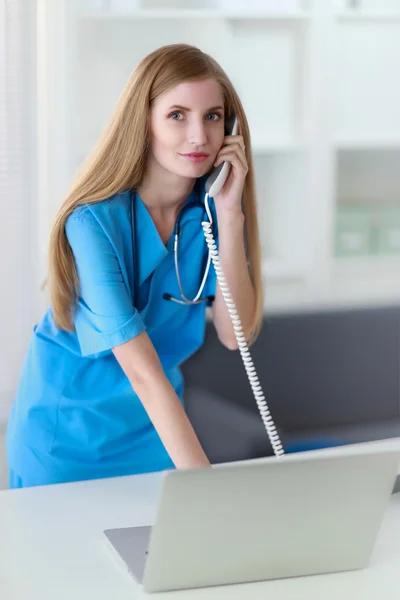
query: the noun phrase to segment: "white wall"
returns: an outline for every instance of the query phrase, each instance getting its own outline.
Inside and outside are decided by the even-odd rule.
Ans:
[[[8,488],[8,476],[6,459],[5,444],[5,438],[4,431],[0,431],[0,490]]]
[[[35,226],[36,187],[35,144],[35,61],[33,52],[35,33],[33,26],[34,20],[34,3],[26,3],[21,0],[11,3],[3,3],[1,7],[4,19],[0,19],[0,40],[4,40],[0,47],[0,77],[3,84],[0,90],[0,186],[2,209],[2,217],[0,221],[0,244],[2,292],[0,296],[0,312],[2,319],[0,354],[0,488],[4,482],[4,440],[3,431],[7,414],[14,396],[20,369],[35,319],[38,291],[36,283]]]

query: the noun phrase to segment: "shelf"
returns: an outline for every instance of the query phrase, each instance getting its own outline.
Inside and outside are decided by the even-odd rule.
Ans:
[[[357,22],[371,22],[394,21],[400,22],[400,12],[389,12],[367,11],[361,11],[357,12],[353,11],[340,11],[334,14],[337,21]]]
[[[85,11],[80,13],[80,18],[91,19],[101,19],[105,20],[110,19],[126,18],[135,19],[212,19],[235,20],[264,20],[290,22],[290,21],[299,22],[307,21],[311,18],[310,14],[305,11],[291,11],[286,12],[255,10],[239,10],[175,9],[137,9],[129,11],[120,11],[107,12],[103,10],[99,11]]]
[[[395,139],[374,139],[367,139],[363,140],[359,139],[339,139],[335,141],[334,145],[337,150],[363,151],[374,150],[400,150],[400,137]]]
[[[371,276],[371,278],[376,279],[380,276],[393,275],[397,274],[398,283],[400,286],[400,278],[398,277],[398,273],[400,273],[400,255],[394,255],[390,256],[369,256],[353,258],[334,258],[334,271],[336,276],[348,276],[355,277],[359,276],[363,277],[367,276]]]

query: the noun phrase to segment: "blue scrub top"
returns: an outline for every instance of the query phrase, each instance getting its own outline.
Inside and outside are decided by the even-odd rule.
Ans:
[[[180,299],[180,294],[174,266],[173,235],[165,246],[144,203],[135,194],[138,298],[133,298],[133,262],[130,207],[131,192],[127,191],[95,204],[79,206],[66,221],[66,234],[74,256],[80,285],[79,298],[74,315],[75,332],[66,332],[55,327],[51,307],[34,330],[22,370],[16,397],[11,411],[7,434],[7,448],[11,485],[18,487],[148,472],[173,468],[173,464],[143,406],[111,350],[146,330],[157,352],[165,373],[179,397],[183,402],[183,380],[179,366],[203,344],[207,304],[183,305],[162,298],[166,292]],[[203,181],[199,180],[185,204],[192,206],[199,186],[202,196],[202,206],[194,206],[183,214],[179,251],[179,263],[182,286],[187,297],[194,298],[202,279],[207,253],[201,222],[208,219],[204,207]],[[202,296],[215,295],[216,279],[212,264]],[[214,223],[216,219],[214,207],[210,201]]]

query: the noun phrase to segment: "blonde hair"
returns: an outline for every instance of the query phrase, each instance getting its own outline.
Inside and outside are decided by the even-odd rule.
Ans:
[[[239,119],[242,135],[244,140],[249,168],[244,187],[243,198],[243,210],[245,217],[246,252],[256,296],[256,306],[251,331],[251,342],[255,340],[261,328],[263,309],[263,299],[261,273],[261,259],[252,158],[248,123],[240,100],[227,75],[214,59],[197,48],[186,44],[172,44],[160,48],[147,55],[133,71],[112,115],[110,121],[95,147],[84,163],[57,214],[51,232],[49,250],[49,275],[48,280],[55,325],[60,329],[74,331],[73,316],[75,301],[78,296],[79,284],[72,252],[65,233],[65,223],[70,214],[82,203],[94,204],[124,190],[136,188],[142,182],[150,141],[149,114],[152,101],[167,90],[185,81],[201,80],[212,78],[220,84],[224,97],[225,119],[235,112]]]

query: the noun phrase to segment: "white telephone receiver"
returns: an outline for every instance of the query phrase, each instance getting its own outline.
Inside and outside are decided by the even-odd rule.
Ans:
[[[209,197],[215,197],[221,190],[229,174],[230,163],[225,161],[212,172],[206,181],[205,186],[206,193],[205,198],[205,206],[209,221],[201,222],[209,251],[208,264],[212,260],[216,273],[219,286],[231,318],[235,335],[247,375],[263,422],[275,454],[278,458],[285,453],[272,418],[257,375],[243,331],[240,319],[220,264],[218,253],[212,231],[212,217],[208,202]],[[226,121],[225,135],[238,135],[238,121],[235,115]]]
[[[208,178],[205,184],[206,190],[210,198],[214,198],[221,190],[229,174],[230,162],[225,161],[215,169]],[[226,120],[225,127],[225,135],[237,135],[239,128],[237,117],[234,114],[231,118]]]

